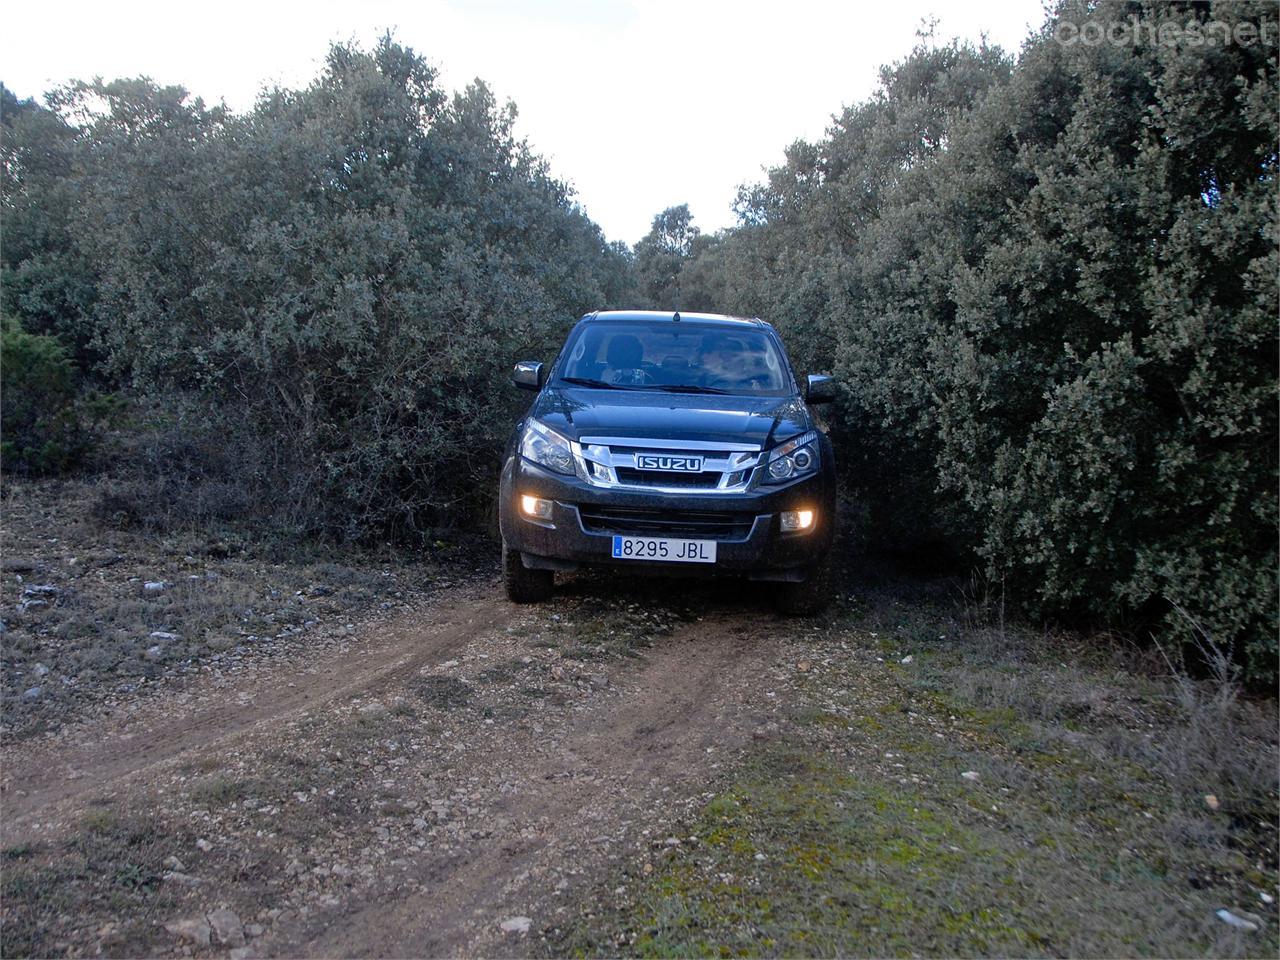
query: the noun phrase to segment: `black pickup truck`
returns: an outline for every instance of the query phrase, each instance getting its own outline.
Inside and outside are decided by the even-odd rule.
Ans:
[[[834,385],[828,376],[810,376],[801,388],[776,331],[763,321],[708,314],[618,311],[593,313],[578,321],[549,371],[539,362],[516,363],[513,382],[539,394],[511,436],[501,473],[499,503],[505,586],[510,600],[527,603],[551,596],[555,571],[571,571],[586,563],[683,576],[730,574],[776,583],[781,609],[801,616],[819,611],[828,600],[828,562],[835,520],[835,473],[832,446],[807,406],[832,400]]]

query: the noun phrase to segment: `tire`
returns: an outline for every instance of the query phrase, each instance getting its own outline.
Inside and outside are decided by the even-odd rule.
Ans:
[[[831,600],[831,563],[828,555],[813,569],[805,580],[798,582],[786,582],[779,584],[776,599],[777,607],[784,615],[796,617],[809,617],[817,615],[827,608]]]
[[[504,541],[502,547],[502,560],[504,587],[508,599],[516,603],[534,603],[549,599],[553,593],[554,575],[551,570],[529,569],[524,566],[521,554],[517,551],[510,549]]]

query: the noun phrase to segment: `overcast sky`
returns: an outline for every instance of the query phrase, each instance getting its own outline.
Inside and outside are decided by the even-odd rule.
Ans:
[[[1043,21],[1042,0],[990,0],[962,5],[951,0],[879,0],[818,3],[810,0],[528,0],[442,0],[279,3],[233,0],[217,3],[63,2],[47,7],[25,2],[6,9],[0,43],[0,79],[20,96],[37,95],[70,79],[145,75],[239,110],[249,108],[263,85],[304,86],[318,71],[329,41],[353,39],[368,44],[387,29],[439,66],[445,87],[456,90],[478,76],[520,108],[519,134],[550,160],[554,174],[574,185],[579,200],[610,238],[632,244],[647,231],[655,212],[687,201],[700,228],[710,232],[733,223],[732,204],[738,185],[760,179],[762,168],[779,162],[788,142],[820,137],[834,113],[874,91],[878,67],[910,51],[923,19],[937,17],[939,38],[981,36],[1015,53],[1025,36]]]

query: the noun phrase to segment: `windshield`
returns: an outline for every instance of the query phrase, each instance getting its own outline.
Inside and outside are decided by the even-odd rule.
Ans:
[[[581,325],[575,337],[566,346],[558,378],[570,384],[607,388],[769,396],[784,396],[793,393],[785,362],[772,337],[765,330],[683,322],[661,321],[650,323],[631,321],[618,323],[596,322]]]

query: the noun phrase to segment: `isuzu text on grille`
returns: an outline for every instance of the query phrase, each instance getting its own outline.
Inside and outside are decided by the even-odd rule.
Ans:
[[[635,467],[642,469],[697,472],[702,471],[702,459],[690,457],[676,457],[655,455],[635,454]]]

